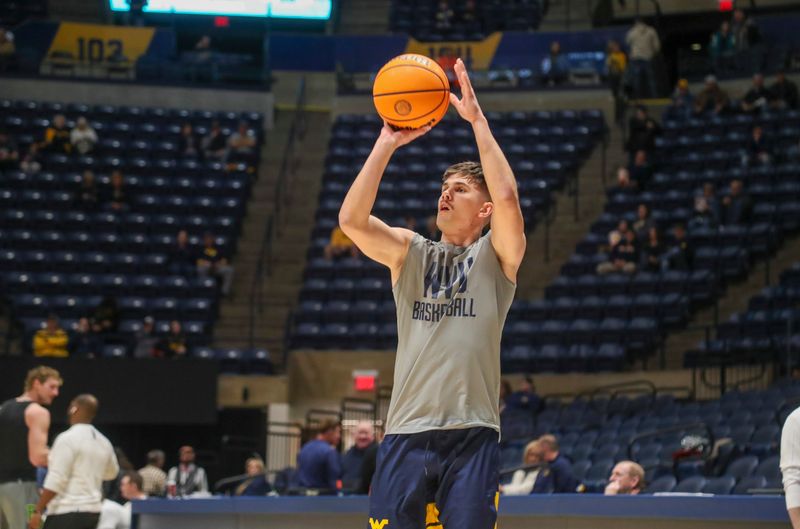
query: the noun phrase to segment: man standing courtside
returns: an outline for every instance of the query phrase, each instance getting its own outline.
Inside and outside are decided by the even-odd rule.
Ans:
[[[29,371],[26,378],[23,395],[0,404],[0,529],[20,529],[24,527],[27,514],[26,505],[36,503],[38,496],[36,485],[36,467],[47,467],[48,451],[47,441],[50,422],[50,412],[43,406],[49,406],[58,395],[62,380],[57,370],[48,367],[40,366]]]
[[[55,439],[48,458],[48,472],[41,495],[28,525],[28,529],[39,529],[45,508],[48,514],[43,529],[95,529],[98,524],[102,503],[102,482],[117,478],[119,467],[112,443],[92,425],[98,409],[98,400],[91,394],[81,394],[72,400],[68,409],[68,421],[71,427]]]

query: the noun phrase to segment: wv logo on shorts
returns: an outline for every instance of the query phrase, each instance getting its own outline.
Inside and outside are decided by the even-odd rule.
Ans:
[[[369,518],[370,529],[384,529],[385,526],[389,525],[389,520],[387,519],[378,520],[371,518]]]

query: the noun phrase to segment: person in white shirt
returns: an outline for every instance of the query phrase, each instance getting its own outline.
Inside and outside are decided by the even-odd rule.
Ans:
[[[517,470],[513,474],[511,483],[500,487],[501,493],[508,496],[515,495],[527,495],[531,493],[540,469],[535,465],[540,465],[543,461],[543,452],[542,447],[538,440],[534,440],[525,447],[523,458],[523,465],[535,468],[525,468]]]
[[[48,472],[41,495],[28,525],[29,529],[39,529],[42,521],[42,513],[47,509],[44,529],[95,529],[99,519],[102,502],[102,481],[115,479],[120,469],[111,442],[91,424],[98,410],[98,401],[93,395],[83,394],[74,398],[68,408],[69,429],[56,437],[48,457]]]
[[[143,483],[143,477],[137,472],[128,472],[121,477],[120,486],[120,491],[123,497],[128,501],[124,506],[112,501],[104,499],[97,529],[129,529],[131,525],[131,519],[132,511],[131,500],[145,500],[148,496],[142,491]]]
[[[192,446],[182,446],[179,450],[179,465],[170,469],[167,478],[167,493],[169,497],[184,497],[198,494],[202,495],[208,493],[208,485],[205,470],[194,463],[195,459],[195,453]]]
[[[782,472],[787,510],[792,523],[793,529],[800,529],[800,407],[788,416],[784,424],[782,432],[780,454],[780,467]]]
[[[93,150],[95,145],[98,141],[98,137],[95,130],[91,127],[85,117],[81,116],[77,120],[75,128],[73,128],[70,134],[70,142],[77,150],[79,154],[87,154]]]

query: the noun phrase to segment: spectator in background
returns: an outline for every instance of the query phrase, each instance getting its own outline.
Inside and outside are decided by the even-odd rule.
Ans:
[[[226,162],[252,162],[255,155],[256,141],[255,133],[249,127],[247,121],[241,121],[238,126],[237,131],[228,138],[228,152],[226,158]]]
[[[736,39],[730,27],[730,23],[727,20],[722,22],[719,28],[711,37],[709,47],[709,51],[713,69],[718,73],[722,73],[733,69],[736,50]]]
[[[208,135],[202,140],[201,145],[205,158],[212,160],[222,160],[226,154],[227,140],[218,121],[213,121]]]
[[[649,116],[647,108],[642,105],[637,105],[635,113],[629,120],[629,135],[626,147],[631,157],[638,151],[642,150],[650,153],[655,147],[655,138],[661,134],[662,130],[659,124],[653,118]]]
[[[329,243],[324,250],[324,258],[330,261],[336,260],[342,257],[347,256],[354,258],[358,258],[360,253],[356,245],[344,232],[338,224],[332,231]]]
[[[711,113],[718,115],[723,113],[727,110],[730,100],[728,95],[718,84],[716,77],[712,75],[708,75],[705,79],[704,87],[695,100],[694,107],[694,113],[698,115],[702,114]]]
[[[70,142],[74,147],[78,154],[84,155],[93,151],[95,145],[98,141],[98,137],[95,130],[91,127],[85,117],[82,116],[77,119],[76,125],[72,130],[70,134]]]
[[[374,425],[368,421],[360,421],[356,426],[353,437],[354,444],[351,447],[342,457],[342,477],[343,489],[350,491],[356,491],[361,489],[362,465],[366,452],[375,444]]]
[[[522,410],[529,411],[533,413],[537,413],[541,405],[541,398],[536,394],[535,387],[533,380],[530,376],[525,376],[519,390],[509,395],[506,399],[506,407],[510,410]]]
[[[140,27],[144,26],[144,10],[150,0],[126,0],[126,3],[129,5],[128,22],[130,26]]]
[[[56,114],[50,126],[45,129],[44,149],[52,153],[70,154],[72,151],[72,145],[70,142],[70,133],[66,125],[66,117],[62,114]]]
[[[696,196],[694,202],[694,206],[693,215],[689,223],[690,229],[711,228],[717,227],[719,222],[719,216],[715,209],[709,203],[708,199],[704,196]]]
[[[100,334],[106,334],[117,332],[120,316],[120,312],[116,300],[113,296],[105,295],[93,312],[94,331]]]
[[[641,149],[636,151],[633,157],[633,163],[629,170],[630,176],[633,181],[636,182],[637,188],[641,189],[646,188],[649,183],[653,173],[653,170],[648,161],[648,151]]]
[[[764,132],[762,126],[757,124],[752,128],[751,137],[748,142],[746,153],[743,155],[742,164],[745,167],[759,164],[764,165],[770,164],[772,157],[772,146],[770,141]]]
[[[638,188],[636,181],[632,179],[628,168],[624,166],[617,167],[616,178],[616,184],[615,191],[630,192],[635,192]]]
[[[791,80],[787,79],[784,71],[778,71],[776,74],[775,83],[769,88],[770,98],[770,107],[778,109],[798,109],[798,88]]]
[[[771,95],[765,86],[762,74],[757,73],[753,75],[751,88],[745,94],[741,101],[741,110],[744,112],[756,113],[766,108]]]
[[[7,132],[0,130],[0,171],[5,170],[16,169],[19,164],[19,153],[17,145]]]
[[[303,487],[333,491],[337,491],[337,483],[341,476],[341,468],[339,456],[336,448],[339,444],[341,439],[341,427],[338,422],[326,421],[320,426],[316,438],[305,444],[298,455],[297,462],[299,485]]]
[[[569,63],[567,57],[561,53],[560,43],[557,40],[550,43],[550,49],[549,53],[542,61],[540,67],[541,83],[551,86],[564,83],[568,79],[569,71]]]
[[[110,189],[108,190],[104,201],[111,210],[116,211],[122,211],[127,209],[127,194],[125,188],[124,178],[121,171],[117,169],[112,171],[110,182]]]
[[[27,174],[35,174],[41,171],[42,166],[41,161],[40,148],[38,143],[31,143],[27,152],[20,162],[20,168]]]
[[[93,332],[88,318],[83,317],[78,320],[76,329],[69,343],[71,356],[90,358],[95,358],[101,354],[103,345],[101,338]]]
[[[83,171],[82,179],[78,190],[75,196],[76,200],[76,206],[85,211],[94,211],[97,207],[99,199],[99,194],[94,173],[90,170],[87,169]]]
[[[729,194],[724,197],[721,202],[722,206],[721,216],[723,224],[728,225],[744,224],[748,222],[750,217],[752,207],[752,203],[749,197],[743,190],[743,185],[741,180],[736,179],[731,182]]]
[[[435,28],[442,32],[448,31],[452,26],[454,20],[455,14],[448,0],[440,0],[435,14]]]
[[[217,247],[214,236],[210,233],[204,234],[204,246],[196,262],[198,276],[202,278],[212,276],[222,281],[221,292],[226,296],[230,294],[233,280],[234,268],[229,264],[227,259]]]
[[[688,79],[682,78],[677,81],[675,90],[671,97],[671,104],[666,108],[665,116],[669,119],[684,119],[690,117],[693,109],[694,98],[689,89]]]
[[[670,270],[690,271],[692,267],[693,255],[693,250],[688,239],[685,227],[681,224],[677,224],[673,229],[674,242],[665,255],[666,267]]]
[[[37,357],[68,357],[69,353],[68,349],[69,341],[68,335],[60,325],[59,318],[54,314],[50,314],[47,319],[45,328],[38,330],[35,334],[33,340],[33,354]]]
[[[510,484],[499,486],[501,494],[508,496],[516,496],[527,495],[531,493],[540,471],[539,465],[543,462],[542,446],[537,439],[528,443],[524,450],[522,462],[524,466],[533,468],[515,470]]]
[[[606,69],[609,85],[614,102],[614,107],[615,121],[620,127],[623,123],[625,108],[625,92],[624,81],[627,64],[627,57],[621,48],[619,43],[614,40],[610,40],[607,45]]]
[[[181,156],[187,158],[195,158],[199,157],[201,152],[199,138],[194,133],[192,124],[188,122],[184,122],[181,127],[180,136],[178,142],[178,151]]]
[[[122,448],[117,446],[113,448],[119,465],[119,471],[115,479],[107,480],[103,485],[104,497],[120,505],[126,502],[121,491],[121,482],[126,473],[135,472],[135,468]]]
[[[0,67],[2,67],[9,62],[16,52],[13,33],[4,28],[0,27]]]
[[[159,342],[159,338],[155,335],[155,324],[154,319],[150,316],[146,316],[143,320],[141,328],[134,335],[133,358],[151,358],[157,355],[155,352]]]
[[[165,358],[181,358],[187,355],[186,337],[182,330],[182,326],[180,322],[176,320],[171,320],[168,333],[162,339],[158,341],[155,350],[155,356]]]
[[[577,491],[579,484],[572,471],[570,463],[559,452],[560,448],[556,437],[550,434],[541,436],[538,440],[539,446],[541,447],[542,459],[548,465],[539,472],[533,488],[532,493],[574,493]]]
[[[106,499],[103,502],[99,521],[96,529],[128,529],[131,525],[132,510],[131,505],[131,500],[145,500],[149,497],[143,490],[143,478],[138,472],[132,471],[125,471],[121,477],[120,482],[120,493],[121,499],[126,501],[123,505]]]
[[[653,225],[647,230],[646,237],[642,238],[646,241],[642,249],[642,263],[641,267],[644,271],[651,272],[659,272],[665,267],[662,263],[662,259],[665,249],[657,228]]]
[[[660,51],[661,44],[657,33],[654,28],[646,24],[642,18],[637,17],[632,28],[627,33],[625,38],[629,49],[629,70],[632,81],[634,97],[639,98],[657,97],[657,91],[653,61]]]
[[[188,234],[186,230],[180,230],[177,234],[174,245],[170,254],[170,273],[187,277],[191,277],[195,275],[197,263],[195,257],[196,253],[190,244]]]
[[[610,476],[604,492],[605,495],[635,495],[641,493],[645,485],[645,473],[643,468],[638,463],[631,461],[621,461],[615,465]]]
[[[168,496],[187,497],[197,493],[208,493],[208,485],[205,470],[195,464],[195,452],[192,446],[185,445],[180,448],[179,453],[179,464],[171,468],[167,474],[168,492]],[[169,484],[174,484],[175,490],[173,494],[169,491]]]
[[[212,57],[212,43],[209,35],[202,35],[199,40],[195,43],[194,50],[194,58],[197,63],[207,63],[211,61]]]
[[[266,478],[264,462],[260,457],[251,457],[245,461],[245,470],[248,477],[238,485],[234,493],[235,496],[264,496],[270,492],[271,487]]]
[[[623,233],[620,241],[616,244],[612,246],[609,256],[609,261],[601,263],[597,266],[597,273],[601,275],[622,272],[628,274],[633,274],[636,272],[640,253],[635,233],[629,229]]]
[[[731,27],[731,31],[734,36],[737,55],[737,65],[740,71],[747,73],[760,70],[762,59],[761,43],[762,39],[760,30],[751,17],[746,16],[742,9],[738,9],[734,11]]]
[[[166,494],[166,474],[163,470],[165,462],[165,455],[163,451],[158,449],[147,452],[147,463],[145,467],[141,468],[138,472],[141,476],[143,480],[143,485],[141,490],[147,495],[161,497]]]
[[[634,232],[637,240],[643,240],[647,238],[650,230],[655,227],[655,223],[652,218],[650,210],[646,204],[643,203],[638,205],[637,210],[637,217],[632,226]]]

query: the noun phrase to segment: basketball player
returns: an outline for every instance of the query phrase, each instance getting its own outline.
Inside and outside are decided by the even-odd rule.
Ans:
[[[386,124],[345,198],[339,216],[340,226],[366,255],[390,268],[397,309],[398,342],[393,391],[386,427],[387,434],[379,449],[377,469],[372,485],[369,529],[417,529],[437,527],[452,529],[492,529],[497,516],[500,361],[500,338],[505,319],[515,291],[517,273],[526,247],[524,227],[514,175],[492,133],[478,103],[463,62],[459,58],[455,68],[462,90],[462,99],[450,94],[451,104],[472,127],[482,163],[463,162],[446,169],[438,204],[437,225],[442,233],[440,242],[428,240],[407,229],[390,227],[371,214],[382,175],[394,151],[430,130],[394,131]],[[491,230],[481,235],[488,224]]]
[[[25,526],[27,515],[26,505],[36,503],[38,496],[36,481],[36,467],[47,467],[49,450],[47,444],[50,421],[50,412],[43,406],[49,406],[58,395],[62,382],[59,372],[52,368],[40,365],[27,373],[23,395],[0,404],[0,529],[20,529]]]

